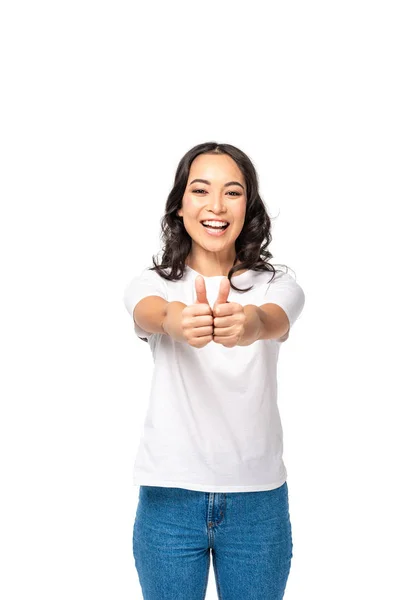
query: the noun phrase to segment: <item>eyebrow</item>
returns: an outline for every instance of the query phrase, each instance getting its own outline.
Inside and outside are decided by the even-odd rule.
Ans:
[[[240,182],[236,181],[231,181],[224,184],[224,187],[227,187],[231,185],[239,185],[244,191],[244,187]],[[192,180],[189,185],[193,184],[195,182],[199,182],[204,183],[208,185],[211,185],[211,182],[207,180],[198,178],[193,180]]]

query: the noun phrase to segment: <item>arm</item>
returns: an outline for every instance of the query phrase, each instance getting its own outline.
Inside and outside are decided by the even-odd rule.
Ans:
[[[181,314],[186,305],[181,302],[168,302],[159,296],[147,296],[138,302],[135,307],[133,313],[133,320],[143,329],[151,333],[158,333],[170,335],[174,339],[178,341],[186,341],[183,337],[181,323],[182,319]]]
[[[256,308],[261,322],[261,327],[259,339],[267,340],[270,339],[277,339],[281,341],[288,339],[290,327],[289,319],[285,311],[279,306],[273,303],[266,303]]]
[[[282,342],[288,338],[290,326],[288,316],[282,308],[276,304],[272,303],[267,303],[260,306],[252,305],[248,305],[244,306],[245,319],[244,328],[244,334],[238,346],[247,346],[259,340],[278,339]]]

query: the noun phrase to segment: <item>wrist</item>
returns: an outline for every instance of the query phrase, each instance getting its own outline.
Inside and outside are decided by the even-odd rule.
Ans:
[[[163,332],[171,337],[176,340],[180,341],[184,340],[183,339],[181,324],[181,315],[183,310],[187,305],[183,303],[178,301],[172,301],[167,304],[164,318],[162,322],[162,326]]]
[[[244,334],[241,340],[238,345],[245,346],[249,345],[261,339],[262,329],[262,324],[258,310],[258,306],[249,304],[244,306],[243,308],[245,316],[244,330]]]

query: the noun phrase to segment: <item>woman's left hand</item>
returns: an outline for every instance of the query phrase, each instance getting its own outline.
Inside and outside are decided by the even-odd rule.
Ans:
[[[228,298],[230,290],[230,284],[229,280],[226,276],[221,282],[217,299],[213,307],[214,326],[213,337],[213,341],[227,347],[233,347],[239,344],[245,332],[245,327],[246,317],[244,307],[238,303],[232,302],[228,302]]]

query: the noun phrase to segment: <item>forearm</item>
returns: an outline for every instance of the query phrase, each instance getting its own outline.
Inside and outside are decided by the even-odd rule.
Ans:
[[[262,324],[257,305],[245,305],[243,308],[245,316],[244,333],[237,345],[240,346],[247,346],[262,338],[259,336],[261,336],[263,324]]]
[[[244,306],[244,311],[246,318],[244,328],[244,334],[241,341],[238,345],[244,346],[249,345],[259,340],[278,339],[282,337],[287,332],[288,326],[288,318],[282,319],[283,310],[279,307],[275,307],[271,303],[271,307],[265,310],[258,306],[254,305],[248,305]]]
[[[187,305],[181,302],[177,301],[168,302],[166,306],[165,316],[163,320],[162,325],[163,332],[173,338],[174,340],[183,342],[186,341],[183,335],[182,328],[182,311]]]

